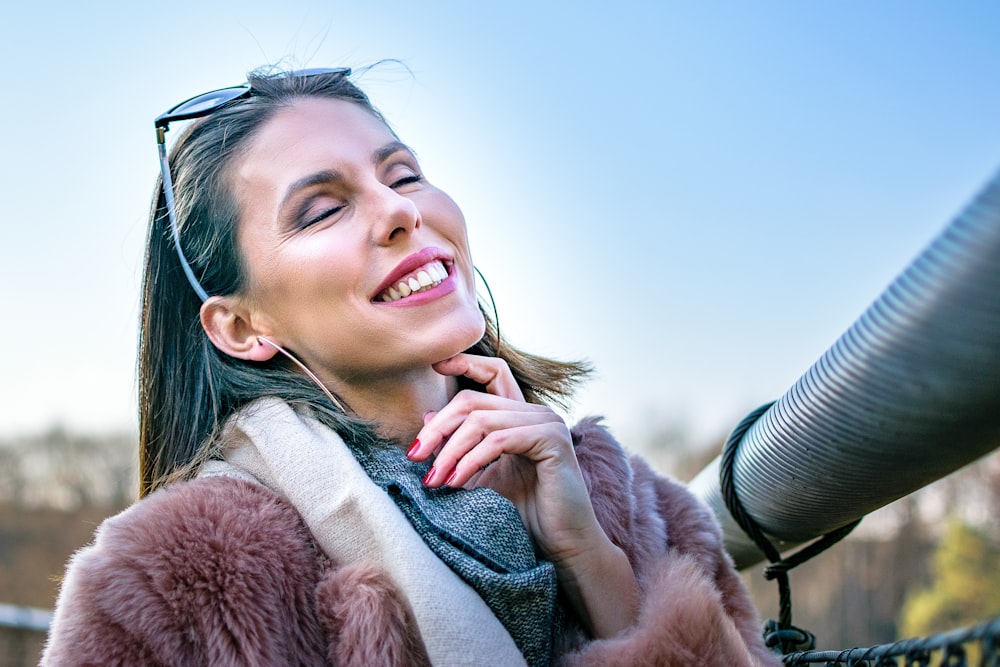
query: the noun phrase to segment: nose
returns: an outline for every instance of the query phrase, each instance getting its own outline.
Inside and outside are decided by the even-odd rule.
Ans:
[[[422,225],[420,212],[415,202],[409,198],[398,193],[389,186],[379,186],[373,194],[374,203],[372,209],[374,216],[372,227],[372,241],[379,245],[388,245],[411,233]]]

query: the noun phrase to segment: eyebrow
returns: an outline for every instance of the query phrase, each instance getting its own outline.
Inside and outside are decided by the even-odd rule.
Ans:
[[[306,176],[295,181],[287,188],[278,209],[283,210],[288,202],[297,192],[310,187],[318,185],[323,185],[336,182],[342,179],[342,175],[338,172],[334,170],[323,170]]]
[[[397,140],[389,143],[373,152],[372,157],[373,164],[377,165],[383,162],[397,152],[404,151],[408,153],[415,158],[416,156],[413,150],[405,144]]]
[[[334,183],[342,179],[342,175],[335,170],[323,170],[306,176],[295,181],[287,188],[280,204],[279,210],[283,209],[291,198],[299,191],[313,186]],[[399,151],[405,151],[415,158],[414,152],[405,144],[399,141],[394,141],[372,152],[372,162],[376,165],[380,164]]]

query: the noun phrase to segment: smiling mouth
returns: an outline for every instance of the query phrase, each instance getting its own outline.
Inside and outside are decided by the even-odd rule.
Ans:
[[[434,260],[420,267],[380,293],[375,297],[374,301],[393,302],[402,300],[414,294],[426,291],[435,287],[445,280],[448,276],[448,270],[442,261]]]

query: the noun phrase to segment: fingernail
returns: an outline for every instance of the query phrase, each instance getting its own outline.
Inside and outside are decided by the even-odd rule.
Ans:
[[[424,485],[427,485],[435,473],[435,468],[433,465],[428,471],[422,481]]]
[[[445,485],[449,485],[456,476],[457,474],[457,468],[456,468],[449,474],[444,483]]]
[[[413,456],[415,452],[419,449],[421,443],[420,443],[419,439],[415,439],[410,447],[407,452],[406,455],[408,458]]]

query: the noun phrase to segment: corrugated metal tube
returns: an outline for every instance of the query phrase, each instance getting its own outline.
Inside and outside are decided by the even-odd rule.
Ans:
[[[840,338],[747,432],[733,462],[736,493],[749,513],[781,550],[825,534],[940,478],[1000,446],[1000,172],[970,205],[926,248]],[[729,515],[720,493],[718,458],[692,481],[692,490],[710,505],[723,522],[727,548],[742,568],[764,557]]]

